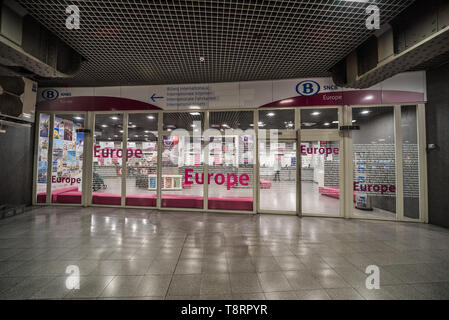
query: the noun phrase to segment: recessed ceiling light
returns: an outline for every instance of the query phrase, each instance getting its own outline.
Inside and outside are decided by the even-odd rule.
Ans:
[[[152,115],[148,115],[147,118],[150,119],[154,119],[154,116]]]
[[[150,133],[150,131],[148,130],[143,131],[146,133]]]
[[[123,133],[123,130],[118,131],[121,133]]]
[[[276,114],[272,112],[271,112],[267,114],[267,116],[272,117]]]
[[[304,125],[302,126],[309,127],[313,126],[317,123],[305,122],[301,124]]]
[[[352,123],[354,123],[358,120],[352,120]]]
[[[198,116],[201,114],[198,112],[190,112],[190,115],[194,116]]]
[[[324,126],[329,126],[331,124],[327,122],[328,123],[324,123]]]
[[[370,111],[368,110],[364,110],[360,113],[365,115],[370,113]]]
[[[105,124],[100,125],[104,128],[109,127]]]
[[[112,116],[111,119],[113,120],[117,120],[120,119],[116,116]]]
[[[338,122],[340,121],[334,121],[331,123],[336,124],[340,123]]]
[[[322,114],[320,112],[316,111],[317,112],[312,112],[311,115],[316,116]]]
[[[78,120],[82,120],[83,118],[79,116],[75,116],[74,119]]]

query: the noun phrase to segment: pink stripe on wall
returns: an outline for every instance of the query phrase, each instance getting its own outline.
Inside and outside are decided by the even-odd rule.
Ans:
[[[145,102],[124,98],[116,97],[94,96],[80,96],[78,97],[65,97],[50,101],[48,100],[38,102],[37,107],[37,111],[116,111],[139,110],[161,110],[161,108]]]
[[[260,107],[261,108],[291,107],[310,106],[364,105],[383,104],[406,103],[412,103],[425,102],[424,97],[425,99],[424,93],[411,92],[407,91],[383,90],[352,90],[348,91],[332,92],[321,93],[311,96],[298,96],[287,98],[266,104]]]

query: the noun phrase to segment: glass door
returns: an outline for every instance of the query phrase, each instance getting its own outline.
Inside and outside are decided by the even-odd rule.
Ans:
[[[298,179],[297,164],[300,160],[297,140],[290,139],[288,140],[265,140],[261,139],[259,142],[259,212],[266,213],[282,213],[299,214],[298,209]]]
[[[312,216],[322,216],[341,217],[343,214],[344,192],[344,165],[343,140],[342,135],[339,130],[339,126],[342,122],[342,109],[339,107],[308,107],[300,109],[301,143],[299,149],[301,156],[301,186],[302,214]]]
[[[343,198],[341,159],[342,158],[341,145],[339,139],[319,138],[308,138],[306,137],[302,139],[300,147],[301,159],[301,182],[302,214],[308,215],[340,216],[341,210],[341,200]]]
[[[124,122],[124,116],[120,113],[115,114],[95,114],[93,141],[92,170],[92,204],[97,205],[106,205],[121,206],[122,185],[123,186],[122,180],[123,168],[126,156],[130,157],[131,150],[123,150]]]

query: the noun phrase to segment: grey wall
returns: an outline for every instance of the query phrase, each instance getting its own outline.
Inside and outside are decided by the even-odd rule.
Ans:
[[[30,128],[20,127],[5,127],[6,133],[0,133],[0,204],[11,204],[15,205],[22,204],[31,205],[32,199],[33,159],[34,152],[33,148],[34,142],[34,126]]]
[[[429,222],[440,226],[449,227],[449,62],[447,64],[436,69],[427,71],[427,82],[428,102],[426,106],[426,115],[427,143],[434,143],[440,146],[438,150],[429,151],[427,155],[428,167],[428,190],[429,212]]]

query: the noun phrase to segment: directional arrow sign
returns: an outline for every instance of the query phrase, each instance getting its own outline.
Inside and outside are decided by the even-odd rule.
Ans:
[[[156,102],[156,99],[161,99],[165,98],[161,96],[157,96],[156,93],[153,93],[152,97],[151,95],[151,100],[154,102]]]

